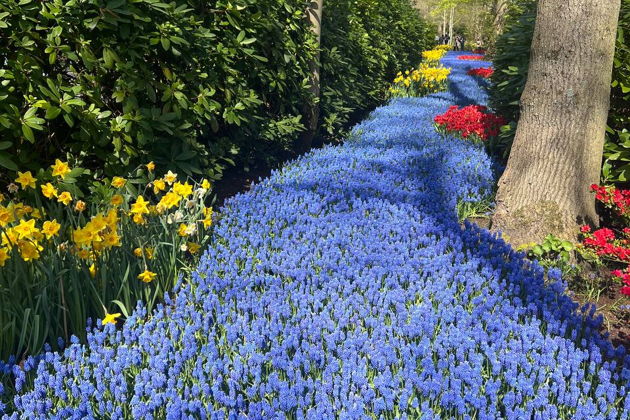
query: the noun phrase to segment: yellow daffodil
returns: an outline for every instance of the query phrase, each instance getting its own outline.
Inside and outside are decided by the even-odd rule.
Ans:
[[[111,204],[115,206],[119,206],[123,203],[124,199],[122,195],[116,194],[114,195],[113,195],[110,201]]]
[[[83,212],[86,208],[86,204],[84,201],[80,200],[76,202],[74,209],[78,212]]]
[[[202,188],[206,190],[208,190],[212,187],[211,186],[210,182],[206,179],[205,178],[202,180],[201,187]]]
[[[213,209],[210,207],[204,207],[203,213],[204,215],[203,224],[206,229],[210,227],[212,225],[213,221],[212,217],[213,215]]]
[[[94,263],[92,263],[89,268],[88,270],[91,278],[95,278],[97,270],[96,271],[96,267]]]
[[[7,208],[0,206],[0,227],[3,227],[14,221],[14,215],[12,211]]]
[[[173,192],[180,196],[180,197],[185,198],[192,194],[192,185],[190,185],[186,182],[183,184],[179,182],[176,182],[173,186],[172,188]]]
[[[53,169],[52,174],[53,176],[57,176],[63,178],[70,172],[70,169],[67,162],[62,162],[61,160],[57,159],[56,159],[54,165],[51,165],[52,169]]]
[[[45,221],[43,224],[42,228],[42,232],[46,237],[48,239],[52,238],[52,237],[57,235],[59,231],[61,226],[56,220],[56,219],[51,220],[53,221]]]
[[[164,177],[164,181],[170,185],[172,185],[176,180],[177,182],[177,174],[172,172],[170,169],[167,174]]]
[[[132,219],[134,223],[138,224],[139,225],[145,224],[146,220],[144,218],[142,214],[134,214]]]
[[[86,260],[90,258],[90,252],[86,249],[81,248],[77,253],[77,256],[81,259]]]
[[[142,248],[138,247],[133,250],[133,254],[137,257],[140,258],[144,255],[143,254]]]
[[[157,275],[156,273],[149,271],[145,269],[145,271],[137,276],[137,278],[146,283],[149,283],[153,281]]]
[[[179,226],[178,231],[178,235],[183,237],[188,236],[187,229],[188,231],[188,227],[185,223],[181,223]]]
[[[127,180],[121,177],[115,176],[112,180],[111,185],[116,188],[120,188],[124,187],[127,181]]]
[[[147,247],[144,249],[145,255],[145,257],[150,260],[152,260],[154,257],[154,248],[152,247]]]
[[[181,196],[173,192],[169,192],[163,196],[157,206],[158,212],[162,209],[169,209],[173,207],[178,205],[181,200]]]
[[[103,320],[101,321],[102,325],[113,324],[115,325],[117,321],[117,317],[118,319],[121,315],[120,313],[116,313],[112,314],[106,313],[106,314]]]
[[[94,216],[93,216],[91,221],[85,226],[87,227],[88,225],[90,229],[92,229],[97,232],[101,232],[108,226],[108,222],[106,217],[101,213],[99,213]]]
[[[37,243],[32,241],[24,240],[19,240],[17,244],[19,251],[21,256],[24,261],[29,261],[39,259],[40,255],[40,251],[44,248]]]
[[[147,164],[146,165],[147,169],[149,172],[153,172],[155,168],[155,163],[152,161]]]
[[[138,196],[135,203],[132,204],[130,212],[133,214],[140,215],[145,214],[149,214],[149,211],[148,206],[149,202],[145,200],[143,196]]]
[[[0,250],[0,267],[2,267],[4,266],[6,262],[10,257],[9,250],[8,252],[7,248],[1,247]]]
[[[30,171],[27,171],[23,173],[18,171],[18,176],[15,181],[16,182],[20,184],[22,189],[26,189],[28,187],[35,189],[36,187],[36,180],[32,175]]]
[[[116,209],[110,209],[105,218],[106,222],[110,229],[115,230],[117,225],[118,219],[118,213]]]
[[[191,254],[196,254],[199,250],[201,247],[199,244],[191,242],[187,242],[187,246],[188,250]]]
[[[7,247],[10,248],[17,244],[18,238],[18,234],[15,230],[14,228],[6,228],[8,229],[4,229],[4,231],[0,232],[0,236],[2,239],[2,245]]]
[[[18,235],[19,239],[31,237],[32,233],[39,232],[39,229],[35,227],[35,219],[31,219],[27,221],[21,219],[20,222],[17,226],[15,226],[14,230]]]
[[[166,188],[166,184],[164,180],[160,179],[153,181],[153,190],[156,195],[161,191],[164,191]]]
[[[70,193],[66,191],[65,191],[58,195],[57,201],[62,203],[67,206],[68,205],[72,202],[72,197]]]
[[[55,197],[57,197],[58,193],[57,189],[49,182],[40,186],[42,193],[46,198],[51,199]]]
[[[121,246],[120,236],[119,236],[117,232],[109,232],[103,235],[103,243],[105,246],[110,248],[116,246]]]

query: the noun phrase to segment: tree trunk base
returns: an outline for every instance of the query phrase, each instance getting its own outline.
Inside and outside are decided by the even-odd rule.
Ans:
[[[514,211],[510,211],[504,207],[497,210],[492,219],[492,231],[501,232],[503,239],[515,247],[537,243],[541,243],[547,235],[551,234],[560,238],[574,242],[577,240],[578,233],[575,229],[576,223],[567,213],[562,211],[556,203],[551,201],[541,201],[520,208]]]

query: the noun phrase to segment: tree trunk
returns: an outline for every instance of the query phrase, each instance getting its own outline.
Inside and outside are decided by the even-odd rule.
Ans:
[[[508,0],[495,0],[493,13],[494,15],[493,24],[495,37],[502,33],[505,20],[505,14],[508,8]]]
[[[317,132],[320,111],[319,107],[320,87],[320,57],[321,35],[321,29],[323,0],[313,0],[310,4],[307,13],[312,26],[312,29],[317,39],[317,52],[309,64],[310,76],[310,92],[314,102],[307,104],[304,108],[306,130],[300,136],[298,149],[301,153],[305,153],[311,148],[313,140]]]
[[[452,46],[453,44],[453,27],[454,11],[455,7],[451,5],[450,14],[449,33],[449,42]]]
[[[493,230],[502,231],[506,239],[514,245],[542,241],[547,234],[553,234],[567,240],[576,240],[579,225],[586,223],[596,224],[598,220],[593,196],[589,191],[590,184],[599,183],[606,122],[608,111],[617,19],[621,0],[540,0],[532,45],[528,79],[521,100],[521,114],[507,167],[499,182],[496,211],[493,220]]]
[[[446,35],[447,22],[447,18],[446,11],[444,8],[443,13],[443,23],[442,28],[443,28],[442,32],[442,36]]]

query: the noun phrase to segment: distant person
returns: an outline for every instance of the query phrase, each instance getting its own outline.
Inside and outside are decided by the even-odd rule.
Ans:
[[[445,34],[444,37],[444,44],[449,44],[450,42],[450,36],[447,34]]]
[[[461,49],[461,37],[458,33],[455,37],[454,44],[454,48],[456,51],[460,51]]]
[[[436,34],[435,39],[435,41],[436,45],[440,44],[441,41],[441,37],[440,36]]]
[[[462,51],[465,49],[465,45],[466,39],[465,41],[465,37],[462,33],[462,35],[460,35],[460,48]]]

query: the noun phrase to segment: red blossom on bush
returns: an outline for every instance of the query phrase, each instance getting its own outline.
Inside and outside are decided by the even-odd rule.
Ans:
[[[479,139],[484,141],[491,137],[498,136],[501,126],[507,123],[505,119],[498,115],[487,112],[487,106],[471,105],[461,108],[457,106],[452,106],[443,114],[436,116],[434,120],[440,130],[466,138]]]
[[[482,60],[484,59],[484,55],[477,54],[475,55],[462,55],[458,56],[458,59],[461,60]]]
[[[612,275],[622,281],[623,281],[624,285],[621,289],[621,293],[625,295],[630,296],[630,267],[623,270],[625,271],[619,270],[613,270],[611,273]]]
[[[472,51],[475,54],[479,54],[484,55],[486,52],[487,51],[483,48],[477,48]]]
[[[596,200],[612,211],[617,216],[619,216],[619,220],[613,221],[618,228],[625,225],[621,230],[617,230],[618,236],[612,229],[604,227],[591,233],[591,228],[588,226],[584,226],[580,229],[584,237],[582,241],[585,248],[592,251],[599,257],[607,260],[625,264],[626,268],[623,270],[618,269],[611,272],[612,276],[623,282],[621,293],[630,296],[630,229],[627,225],[630,220],[630,190],[624,190],[618,189],[614,186],[608,186],[593,184],[590,188],[595,194]]]
[[[630,190],[620,190],[613,186],[600,186],[593,184],[590,189],[595,193],[595,198],[605,206],[613,210],[618,215],[623,217],[630,216]]]
[[[493,68],[489,67],[485,68],[481,67],[482,68],[476,68],[470,69],[467,73],[468,75],[479,76],[485,78],[490,78],[494,72]]]

